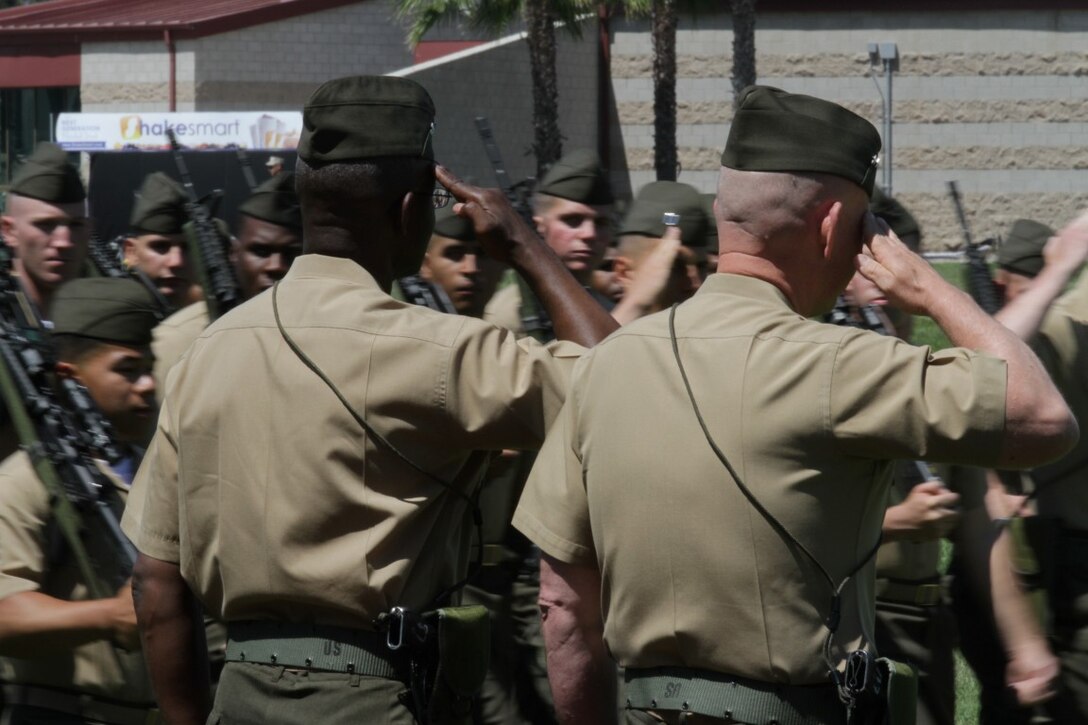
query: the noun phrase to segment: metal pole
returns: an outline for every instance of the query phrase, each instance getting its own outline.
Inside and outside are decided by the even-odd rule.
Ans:
[[[892,177],[893,155],[892,130],[892,99],[893,77],[893,59],[885,57],[883,62],[886,84],[886,91],[884,95],[884,143],[885,147],[884,156],[883,179],[884,191],[888,196],[892,196]]]

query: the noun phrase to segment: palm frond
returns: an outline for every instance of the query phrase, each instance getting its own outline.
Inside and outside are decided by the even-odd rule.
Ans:
[[[413,48],[419,43],[429,30],[441,21],[461,17],[471,17],[473,7],[477,4],[472,0],[397,0],[396,7],[396,16],[409,22],[408,35],[408,42]]]

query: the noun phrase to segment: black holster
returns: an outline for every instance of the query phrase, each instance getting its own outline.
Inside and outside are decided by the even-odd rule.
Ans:
[[[409,672],[407,677],[413,713],[421,725],[457,724],[470,722],[473,699],[482,687],[488,666],[490,621],[487,609],[481,606],[444,607],[421,613],[396,607],[379,619],[386,630],[388,647],[394,652],[407,651]]]

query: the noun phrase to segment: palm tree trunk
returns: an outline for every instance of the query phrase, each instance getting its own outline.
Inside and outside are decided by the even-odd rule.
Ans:
[[[678,158],[676,134],[676,80],[677,74],[676,51],[676,33],[678,20],[677,0],[655,0],[653,6],[652,29],[654,101],[654,161],[657,180],[675,181],[678,173]]]
[[[551,0],[525,0],[524,9],[527,28],[527,39],[530,56],[533,100],[534,152],[537,162],[537,174],[540,178],[548,167],[560,158],[562,151],[562,142],[559,128],[558,91],[556,64],[556,35]]]
[[[733,24],[733,54],[732,81],[735,109],[739,101],[741,91],[756,82],[755,33],[755,8],[756,0],[731,0]]]

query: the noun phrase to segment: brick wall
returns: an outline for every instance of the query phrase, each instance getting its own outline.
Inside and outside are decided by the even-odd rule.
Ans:
[[[881,130],[881,100],[868,69],[867,44],[876,40],[897,42],[901,56],[900,69],[894,80],[893,191],[922,222],[927,250],[959,245],[959,230],[944,189],[947,180],[958,180],[977,237],[1001,233],[1015,217],[1028,216],[1057,226],[1088,204],[1088,190],[1083,169],[1088,168],[1088,88],[1082,76],[1088,75],[1088,11],[1039,10],[960,13],[762,13],[757,16],[756,46],[758,82],[836,100],[870,119]],[[732,100],[730,81],[732,32],[728,13],[683,17],[678,34],[678,141],[683,172],[680,179],[707,191],[714,190],[720,152],[728,133]],[[635,189],[653,179],[651,52],[646,22],[615,23],[612,72],[623,143]]]

